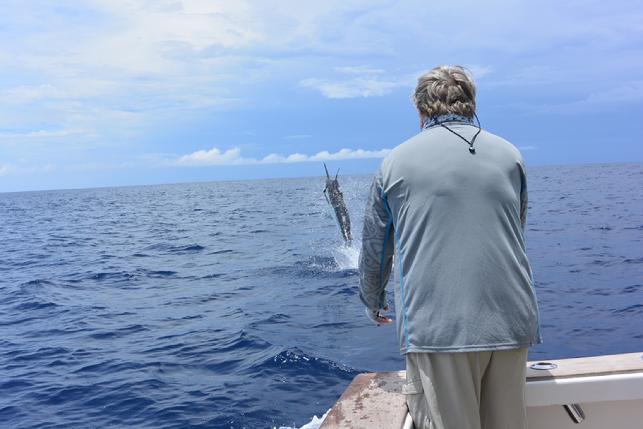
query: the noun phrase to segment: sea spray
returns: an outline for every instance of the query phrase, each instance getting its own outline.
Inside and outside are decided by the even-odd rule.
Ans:
[[[345,245],[339,245],[331,248],[331,253],[336,263],[339,270],[350,270],[358,268],[359,254],[360,243],[353,242],[351,246]]]
[[[294,427],[296,426],[289,427],[291,426],[280,426],[279,429],[319,429],[324,420],[330,411],[330,409],[323,414],[320,418],[315,415],[313,417],[310,422],[309,422],[305,424],[299,428]],[[278,429],[275,427],[273,427],[273,429]]]

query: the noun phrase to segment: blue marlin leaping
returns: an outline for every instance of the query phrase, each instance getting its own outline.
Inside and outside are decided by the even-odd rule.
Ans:
[[[350,246],[352,242],[349,214],[344,201],[342,192],[339,189],[339,184],[337,178],[339,170],[333,179],[329,174],[326,164],[324,162],[324,166],[326,174],[326,184],[324,190],[324,194],[328,202],[333,209],[343,238],[346,244]]]

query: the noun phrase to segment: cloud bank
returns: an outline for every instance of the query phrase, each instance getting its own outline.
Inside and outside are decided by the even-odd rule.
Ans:
[[[420,73],[438,64],[463,63],[479,81],[479,108],[486,110],[483,124],[515,119],[525,132],[532,133],[533,120],[546,123],[565,137],[571,120],[588,125],[580,127],[572,144],[554,139],[527,150],[540,162],[587,162],[600,159],[641,159],[640,148],[628,138],[641,131],[635,123],[643,107],[643,6],[640,0],[565,2],[546,0],[537,4],[504,0],[459,2],[458,9],[448,0],[435,0],[429,7],[421,0],[330,0],[319,2],[251,0],[63,0],[4,1],[0,20],[0,175],[30,174],[46,188],[50,180],[29,165],[57,165],[61,181],[74,165],[97,166],[107,159],[117,163],[135,162],[150,153],[158,154],[150,165],[221,165],[275,163],[275,174],[286,163],[313,161],[326,156],[371,157],[415,125],[408,98]],[[185,155],[184,141],[201,142],[222,141],[234,147],[254,147],[264,157],[248,158],[238,149],[211,148]],[[278,155],[275,140],[259,139],[263,127],[268,135],[283,140],[307,139],[307,154]],[[325,154],[326,141],[308,136],[338,134],[364,149]],[[597,143],[575,147],[601,133],[607,123],[618,123],[610,149]],[[368,114],[373,127],[349,127]],[[150,173],[140,169],[136,181],[145,182]],[[196,172],[183,169],[181,178]],[[570,156],[558,148],[569,147]]]
[[[301,80],[299,86],[319,91],[325,97],[331,99],[361,98],[381,96],[387,95],[401,88],[414,88],[418,77],[428,70],[418,70],[412,73],[404,73],[400,74],[390,73],[383,69],[378,69],[363,65],[357,66],[334,67],[335,76],[328,78],[309,78]],[[492,67],[474,64],[465,66],[473,75],[476,81],[492,72]]]
[[[326,151],[321,151],[313,155],[307,155],[299,153],[295,153],[285,156],[273,153],[266,156],[260,159],[249,157],[242,157],[240,148],[234,148],[223,151],[216,147],[208,150],[200,150],[180,157],[172,162],[176,165],[183,166],[249,165],[256,164],[269,164],[292,163],[330,161],[337,161],[355,159],[365,159],[382,158],[390,153],[390,149],[373,150],[353,149],[349,149],[345,148],[333,153]]]

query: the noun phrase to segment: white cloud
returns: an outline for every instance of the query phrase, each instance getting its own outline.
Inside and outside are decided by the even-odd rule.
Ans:
[[[229,149],[223,152],[217,148],[213,148],[209,150],[200,150],[181,157],[175,162],[180,165],[231,165],[248,163],[248,160],[244,160],[241,156],[240,149],[236,148]]]
[[[351,159],[383,158],[390,153],[390,149],[383,149],[378,151],[374,151],[359,149],[355,150],[347,149],[342,149],[339,151],[334,153],[330,153],[327,151],[320,152],[308,159],[311,161],[327,161],[334,160],[332,161]]]
[[[604,111],[614,107],[618,108],[628,104],[636,104],[643,103],[643,81],[631,81],[629,82],[623,82],[610,88],[583,95],[576,100],[568,102],[556,103],[530,104],[518,103],[512,106],[532,114],[581,114],[599,109]]]
[[[307,139],[313,137],[311,134],[291,134],[293,135],[288,135],[284,137],[284,139],[289,140],[294,140]]]
[[[617,103],[635,103],[643,101],[643,81],[632,81],[628,82],[624,82],[611,88],[600,91],[593,92],[586,97],[586,102],[592,104]]]
[[[351,66],[335,67],[335,71],[342,73],[356,75],[380,75],[385,74],[385,70],[377,68],[373,68],[365,65],[358,66]]]
[[[196,53],[210,47],[217,47],[227,49],[239,49],[260,42],[266,38],[253,15],[254,10],[245,1],[219,1],[215,0],[207,2],[188,0],[169,2],[150,2],[143,0],[94,0],[95,4],[109,15],[120,31],[105,33],[84,46],[80,59],[93,65],[100,64],[130,73],[150,73],[155,75],[178,71],[181,66],[181,53]]]
[[[308,160],[309,157],[303,154],[298,153],[294,153],[285,158],[285,162],[292,163],[300,162],[304,162]],[[265,158],[261,161],[264,162],[268,162]]]
[[[291,163],[309,162],[320,161],[336,161],[356,159],[382,158],[389,154],[391,149],[384,149],[376,151],[358,149],[354,150],[345,148],[333,153],[326,151],[322,151],[312,155],[308,155],[296,153],[285,156],[273,153],[266,156],[260,159],[242,157],[240,148],[234,148],[223,151],[217,148],[213,148],[209,150],[200,150],[180,157],[172,163],[182,166],[205,166],[228,165],[268,164]]]
[[[86,130],[76,129],[63,129],[61,130],[37,130],[24,132],[20,133],[18,132],[0,133],[0,139],[4,139],[41,138],[58,138],[67,137],[79,134],[87,134]]]
[[[317,90],[322,93],[325,97],[333,99],[367,97],[387,95],[399,87],[407,86],[411,86],[415,78],[414,75],[407,74],[400,76],[387,74],[385,70],[374,68],[367,66],[361,65],[359,66],[351,66],[337,67],[333,70],[341,75],[339,77],[331,78],[308,78],[300,81],[300,86]]]
[[[23,85],[6,89],[0,92],[0,101],[7,103],[27,103],[50,98],[58,98],[62,95],[60,90],[49,84],[43,84],[39,85]]]
[[[55,164],[47,163],[42,165],[26,165],[4,164],[0,164],[0,176],[12,176],[34,174],[55,172],[58,168]]]
[[[542,55],[571,45],[577,52],[593,43],[600,47],[624,45],[640,36],[640,8],[614,8],[597,3],[580,10],[574,3],[536,9],[527,4],[465,1],[461,7],[469,12],[463,15],[447,1],[434,1],[430,9],[421,1],[328,0],[323,2],[222,0],[93,0],[84,2],[71,0],[69,4],[76,14],[71,15],[51,2],[42,2],[36,7],[16,2],[9,4],[0,18],[0,27],[20,29],[20,37],[12,40],[11,33],[2,33],[4,42],[0,41],[0,64],[4,69],[42,77],[43,85],[19,86],[5,95],[24,102],[61,98],[100,105],[104,108],[149,111],[170,105],[178,109],[216,106],[244,98],[229,87],[231,82],[274,80],[276,69],[298,70],[293,80],[330,98],[372,97],[387,94],[408,83],[404,73],[385,71],[393,64],[403,70],[415,69],[429,61],[441,62],[452,57],[444,52],[461,51],[464,58],[475,59],[470,50],[478,51],[494,65],[469,65],[477,79],[493,71],[499,80],[511,78],[517,67],[503,65],[500,54],[513,53]],[[589,55],[577,58],[594,62],[593,67],[582,66],[584,70],[594,70],[599,77],[614,63],[614,58],[606,58],[598,64]],[[301,79],[322,63],[342,76],[315,76]],[[549,61],[556,66],[556,74],[570,80],[565,71],[574,62]],[[378,64],[341,65],[343,61],[356,55]],[[300,60],[304,55],[311,67],[307,69]],[[453,22],[458,22],[459,32],[452,32]],[[542,33],[543,23],[548,23],[548,32]]]
[[[320,91],[326,98],[337,99],[363,97],[382,96],[390,93],[395,89],[403,85],[398,81],[375,78],[360,78],[335,81],[324,79],[311,78],[305,79],[300,82],[301,86],[314,89]]]
[[[472,64],[474,65],[469,65],[465,66],[473,75],[473,76],[476,81],[479,80],[485,76],[489,75],[493,70],[492,67],[488,66],[478,65]]]
[[[410,92],[415,85],[417,78],[428,70],[420,70],[410,73],[389,73],[384,69],[372,67],[366,65],[350,66],[335,67],[334,71],[341,75],[333,78],[308,78],[300,81],[300,86],[317,90],[322,93],[325,97],[334,99],[381,96],[386,95],[399,88],[408,87]],[[476,81],[492,73],[492,67],[478,64],[472,64],[464,66],[473,74]]]

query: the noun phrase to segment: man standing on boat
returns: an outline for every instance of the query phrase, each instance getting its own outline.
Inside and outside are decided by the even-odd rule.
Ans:
[[[527,209],[526,171],[521,153],[511,143],[476,126],[475,85],[470,75],[459,66],[439,66],[420,77],[413,98],[420,117],[421,132],[395,148],[383,161],[371,187],[365,215],[360,262],[360,297],[370,318],[379,325],[393,322],[380,312],[388,310],[385,288],[392,270],[394,253],[396,275],[395,300],[396,322],[401,352],[406,358],[407,382],[404,387],[410,412],[416,428],[457,429],[510,429],[527,428],[524,398],[527,348],[540,342],[539,319],[530,266],[525,252],[524,231]]]

